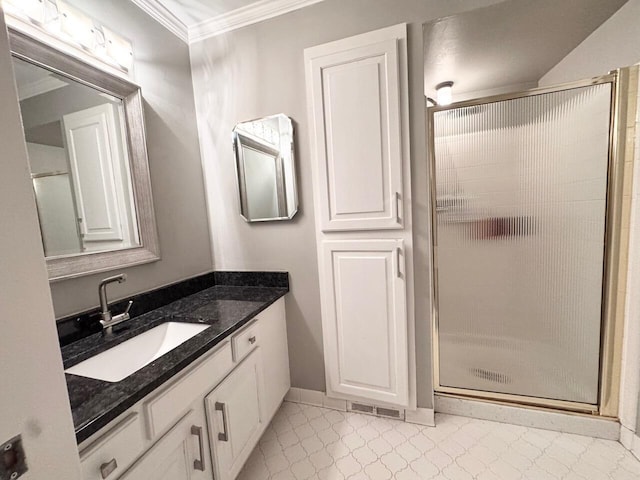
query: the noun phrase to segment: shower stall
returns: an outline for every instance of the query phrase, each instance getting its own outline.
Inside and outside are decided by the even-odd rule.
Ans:
[[[620,177],[616,144],[620,72],[589,81],[429,108],[435,311],[434,340],[435,386],[436,392],[587,412],[598,412],[611,383],[610,355],[611,269],[616,253],[617,186]]]

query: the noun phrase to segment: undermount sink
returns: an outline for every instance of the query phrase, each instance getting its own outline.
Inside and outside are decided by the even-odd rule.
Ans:
[[[209,327],[209,325],[177,322],[166,322],[111,348],[76,365],[65,370],[65,373],[111,382],[117,382],[122,380]]]

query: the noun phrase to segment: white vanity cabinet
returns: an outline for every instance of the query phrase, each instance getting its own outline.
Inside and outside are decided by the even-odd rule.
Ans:
[[[237,476],[267,424],[264,409],[264,382],[262,370],[261,348],[257,348],[217,387],[205,399],[208,427],[213,461],[216,472],[214,477],[218,480],[232,480]]]
[[[182,419],[163,436],[161,440],[145,453],[135,465],[120,478],[124,480],[150,479],[157,480],[213,480],[211,469],[206,465],[205,432],[203,427],[205,419],[202,409],[189,411]],[[194,450],[193,446],[194,438],[199,446]]]
[[[272,418],[290,387],[284,298],[280,298],[245,326],[192,365],[150,394],[80,445],[80,452],[83,480],[214,480],[229,480],[235,478]]]
[[[108,429],[107,433],[102,433],[98,439],[81,452],[81,468],[83,480],[95,480],[116,478],[131,465],[144,449],[144,441],[140,415],[136,412],[131,412],[118,421],[114,422],[114,426]]]

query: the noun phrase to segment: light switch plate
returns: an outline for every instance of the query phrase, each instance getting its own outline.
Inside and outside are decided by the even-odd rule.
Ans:
[[[0,480],[15,480],[21,477],[28,470],[24,451],[22,443],[21,435],[19,435],[0,445]]]

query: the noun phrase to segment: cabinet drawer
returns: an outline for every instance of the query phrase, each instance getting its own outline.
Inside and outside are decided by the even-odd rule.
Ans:
[[[260,344],[258,321],[254,319],[252,324],[247,327],[237,334],[232,338],[233,354],[233,358],[236,363],[240,361],[250,353],[255,348]]]
[[[144,403],[144,410],[146,418],[148,439],[152,439],[177,422],[188,409],[190,404],[199,397],[202,397],[220,382],[233,368],[231,345],[227,342],[184,376],[164,389]]]
[[[119,477],[143,451],[144,441],[143,441],[140,417],[137,413],[133,413],[101,437],[97,441],[81,452],[80,457],[82,476],[82,480],[100,480],[104,479],[113,480]]]

